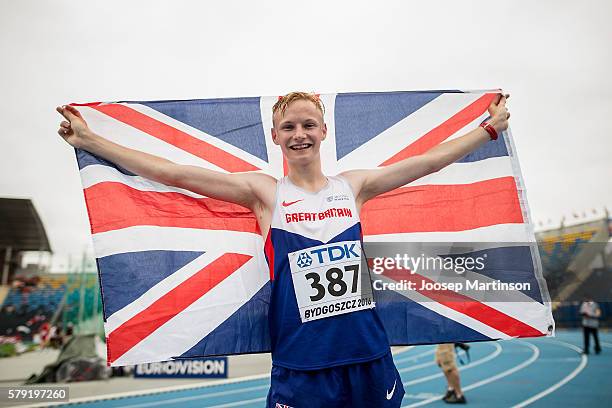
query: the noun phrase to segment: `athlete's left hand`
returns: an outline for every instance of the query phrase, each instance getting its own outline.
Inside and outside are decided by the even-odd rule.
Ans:
[[[504,94],[506,95],[499,94],[493,102],[492,102],[488,108],[488,111],[490,116],[489,123],[494,127],[498,134],[499,134],[508,128],[508,119],[510,118],[510,114],[506,106],[506,100],[511,96],[508,94]]]

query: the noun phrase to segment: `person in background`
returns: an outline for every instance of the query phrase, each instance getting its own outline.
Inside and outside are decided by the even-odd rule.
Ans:
[[[589,349],[590,335],[593,335],[595,343],[595,353],[599,354],[601,351],[598,334],[599,320],[601,316],[601,310],[598,304],[590,298],[586,298],[580,307],[580,313],[582,317],[582,322],[584,341],[584,345],[583,354],[589,354]]]
[[[440,344],[436,347],[435,356],[435,361],[442,370],[447,380],[447,390],[443,400],[444,402],[452,404],[464,404],[467,402],[461,389],[459,372],[456,364],[454,346],[453,342],[448,344]]]

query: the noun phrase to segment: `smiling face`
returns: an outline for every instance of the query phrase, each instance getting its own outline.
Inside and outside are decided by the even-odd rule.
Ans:
[[[320,160],[319,151],[321,142],[325,139],[327,132],[322,113],[312,101],[303,99],[299,99],[290,103],[284,112],[284,114],[280,111],[275,112],[273,116],[273,123],[272,136],[274,143],[280,146],[284,156],[289,164],[303,165],[308,164],[314,160]]]

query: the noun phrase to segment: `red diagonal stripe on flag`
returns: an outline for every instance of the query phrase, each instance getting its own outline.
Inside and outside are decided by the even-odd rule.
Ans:
[[[260,169],[250,163],[235,156],[211,144],[190,135],[173,127],[121,104],[103,104],[91,107],[119,121],[131,126],[159,139],[164,141],[203,159],[229,172],[234,172],[255,171]]]
[[[163,192],[141,191],[117,182],[101,182],[85,189],[84,193],[93,234],[113,230],[140,225],[149,225],[169,227],[197,228],[215,230],[226,230],[259,233],[256,218],[250,210],[239,205],[210,198],[196,198],[175,192]]]
[[[544,336],[545,334],[525,323],[489,306],[464,295],[448,290],[424,290],[416,289],[417,292],[447,307],[483,323],[507,335],[514,337],[533,337]],[[421,288],[423,282],[434,283],[434,281],[418,274],[413,274],[408,270],[386,269],[383,275],[397,282],[404,280],[414,282],[416,288]],[[372,266],[372,260],[368,258],[368,263]]]
[[[251,259],[253,256],[234,253],[226,253],[205,267],[175,288],[168,292],[144,310],[125,322],[107,336],[108,348],[108,361],[112,363],[160,327],[207,293]]]
[[[507,176],[469,184],[453,185],[426,185],[400,188],[379,196],[369,201],[363,206],[361,217],[364,235],[441,231],[462,231],[491,225],[524,222],[515,181],[513,177]]]
[[[430,131],[408,146],[381,164],[380,166],[386,166],[397,162],[409,157],[421,154],[441,143],[453,134],[470,123],[486,111],[488,107],[497,94],[485,94],[468,106],[435,128]]]

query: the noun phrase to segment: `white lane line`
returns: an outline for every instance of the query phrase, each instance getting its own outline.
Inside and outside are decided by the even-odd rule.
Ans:
[[[518,365],[494,376],[488,378],[472,384],[462,389],[467,391],[476,388],[512,374],[518,371],[523,369],[533,363],[540,356],[540,351],[538,347],[528,342],[520,341],[526,345],[531,349],[533,353],[529,359]]]
[[[164,405],[171,403],[174,404],[174,403],[190,401],[209,398],[229,395],[259,390],[264,389],[269,389],[270,386],[267,384],[265,385],[242,388],[238,388],[233,390],[223,391],[206,394],[184,397],[180,397],[169,399],[163,399],[159,401],[155,402],[150,402],[128,405],[123,405],[122,408],[137,408]]]
[[[393,356],[394,356],[405,353],[406,352],[414,348],[416,346],[401,346],[393,350],[392,348],[391,352]]]
[[[601,345],[602,345],[606,347],[612,347],[612,343],[602,342],[601,341]]]
[[[472,384],[463,388],[464,391],[468,391],[470,390],[492,382],[509,375],[526,367],[534,362],[538,357],[540,353],[539,348],[527,342],[521,341],[520,342],[525,344],[532,349],[533,353],[529,359],[518,365],[500,373],[496,375]],[[437,402],[441,400],[442,394],[435,396],[426,400],[418,402],[413,404],[402,406],[402,408],[416,407],[428,404],[433,402]]]
[[[497,343],[491,343],[496,349],[492,353],[480,359],[470,363],[462,367],[461,370],[463,371],[467,369],[475,367],[493,359],[497,357],[502,351],[502,347]],[[407,386],[412,385],[428,381],[435,378],[442,377],[444,373],[440,373],[434,374],[414,380],[405,382],[402,385]]]
[[[142,390],[102,395],[91,397],[85,397],[71,400],[70,403],[81,403],[132,397],[148,396],[148,395],[164,393],[208,387],[269,378],[271,374],[262,374],[258,375],[248,376],[216,381],[208,383],[189,385],[167,387],[153,391]],[[171,401],[186,401],[211,397],[216,396],[228,395],[260,389],[269,388],[269,385],[243,388],[227,391],[223,391],[191,397],[184,397],[143,404],[135,404],[126,406],[123,408],[133,408],[162,405]],[[393,356],[405,353],[416,346],[404,346],[392,351]],[[64,403],[48,403],[44,404],[39,404],[23,406],[25,408],[42,407],[56,405],[61,405]]]
[[[258,387],[251,387],[251,389],[234,390],[230,391],[214,393],[217,395],[222,395],[236,393],[243,391],[248,391],[260,388],[268,388],[268,386],[262,386]],[[201,398],[205,398],[208,396],[196,396],[192,397],[179,398],[170,400],[165,400],[165,402],[175,402],[182,401],[193,400]],[[434,350],[430,350],[408,358],[401,359],[401,361],[413,360],[422,356],[429,354],[433,354],[435,352],[435,348]],[[231,404],[245,404],[255,402],[255,400],[247,400],[243,401],[238,401]],[[412,347],[407,347],[404,349],[400,349],[394,354],[399,354],[407,351]],[[501,352],[501,347],[494,343],[494,346],[498,349],[491,354],[499,353],[497,351]],[[146,406],[146,404],[140,404],[137,406],[129,406],[125,408],[135,408],[143,406]],[[216,406],[213,406],[217,408],[233,406],[238,406],[236,405],[220,405]],[[410,371],[410,369],[415,369],[418,367],[412,367],[408,369],[403,369],[406,371]],[[481,360],[478,360],[475,365],[481,364]],[[435,364],[432,362],[426,364],[428,365]],[[486,356],[483,360],[487,360]],[[464,367],[467,368],[468,366]]]
[[[413,366],[408,367],[406,368],[400,369],[397,371],[401,374],[402,373],[413,371],[424,367],[430,366],[435,364],[435,361],[431,361],[431,362],[424,363]]]
[[[264,398],[258,398],[247,400],[240,401],[224,404],[211,406],[207,408],[226,408],[239,406],[253,403],[258,402],[266,401],[267,397],[262,397]]]
[[[222,391],[202,395],[187,397],[183,397],[171,399],[166,399],[162,401],[128,405],[124,406],[124,408],[138,408],[142,407],[163,405],[170,402],[182,402],[195,400],[240,393],[269,388],[269,385],[265,385],[261,386],[258,386],[242,388],[238,388],[234,390]],[[230,381],[224,382],[220,381],[212,384],[206,384],[207,386],[220,385],[237,382],[240,382],[269,377],[269,374],[268,374],[254,376],[237,378]],[[393,356],[394,355],[402,354],[415,347],[413,346],[405,346],[392,351]],[[123,395],[115,394],[115,398],[133,396],[143,396],[148,394],[142,392],[130,393],[123,393]],[[179,389],[170,387],[164,390],[165,392],[178,391]],[[186,386],[182,390],[202,387],[202,384],[197,386]],[[109,394],[107,398],[112,397]],[[86,398],[89,400],[92,398]]]
[[[399,374],[412,371],[429,366],[434,365],[436,364],[434,360],[429,362],[420,364],[412,366],[406,368],[398,369]],[[430,352],[427,352],[427,354],[432,354],[431,350]],[[435,352],[435,348],[433,351]]]
[[[580,354],[581,358],[580,364],[569,374],[561,380],[550,387],[526,400],[523,401],[518,404],[513,406],[513,408],[521,408],[526,406],[532,403],[553,392],[565,384],[570,381],[577,375],[586,367],[588,360],[587,356],[583,354],[581,349],[576,346],[572,344],[557,340],[555,342],[560,344],[566,347],[570,348]]]
[[[218,386],[223,385],[257,380],[269,378],[270,374],[255,375],[219,380],[215,380],[208,382],[167,387],[150,390],[145,390],[133,391],[110,394],[105,394],[96,396],[71,399],[70,404],[111,400],[133,397],[137,397],[161,394],[166,393]],[[54,406],[67,404],[64,402],[49,402],[37,404],[19,406],[22,408],[32,408]]]
[[[215,392],[213,393],[195,396],[175,398],[173,399],[168,399],[154,403],[146,403],[124,406],[124,408],[136,408],[152,406],[163,405],[169,403],[173,403],[191,401],[195,400],[221,396],[235,394],[263,389],[268,389],[270,385],[266,385],[249,387],[243,388],[239,388],[232,390]],[[393,356],[407,352],[415,346],[405,346],[392,351]],[[231,404],[244,404],[259,401],[257,400],[245,400],[241,401],[237,401]],[[233,405],[220,405],[223,406],[235,406]]]
[[[402,363],[408,361],[413,361],[419,359],[419,358],[427,355],[434,354],[435,350],[435,348],[415,355],[414,356],[404,357],[395,361],[396,364]]]

